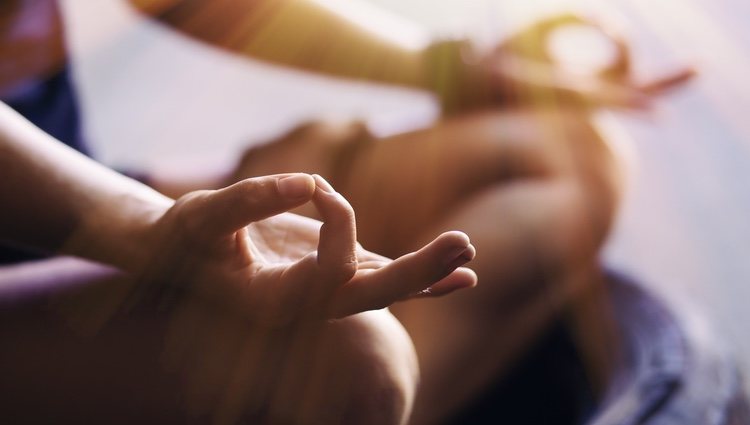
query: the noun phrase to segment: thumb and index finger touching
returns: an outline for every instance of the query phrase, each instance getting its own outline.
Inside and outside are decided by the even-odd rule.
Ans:
[[[208,195],[203,208],[203,224],[207,233],[217,238],[226,237],[250,224],[290,210],[310,201],[314,203],[320,214],[323,224],[321,228],[318,249],[318,267],[330,274],[345,276],[345,280],[350,279],[356,269],[356,226],[354,212],[349,203],[339,194],[321,176],[296,173],[247,179],[223,189],[215,191]]]
[[[200,217],[198,226],[207,238],[216,240],[229,236],[253,222],[259,221],[290,210],[312,200],[319,212],[323,223],[320,231],[315,275],[340,283],[347,281],[353,276],[357,269],[356,240],[356,223],[352,206],[320,176],[301,173],[293,173],[246,179],[225,188],[208,193],[203,197],[200,207]]]
[[[355,216],[351,205],[320,176],[297,173],[247,179],[223,189],[207,194],[203,210],[203,221],[207,233],[217,238],[226,237],[252,223],[290,210],[312,200],[320,214],[323,223],[320,230],[317,254],[313,263],[309,258],[303,258],[291,266],[292,269],[304,270],[321,282],[317,289],[329,295],[353,278],[357,270],[357,245]],[[419,252],[396,261],[354,287],[351,295],[360,300],[344,310],[368,310],[385,300],[396,301],[416,289],[422,289],[451,275],[456,266],[445,268],[446,255],[460,245],[462,253],[470,245],[467,239],[454,235],[443,235],[435,242]],[[461,287],[472,286],[476,281],[474,276],[463,276]],[[292,271],[291,276],[301,276]],[[430,271],[434,266],[438,271]]]

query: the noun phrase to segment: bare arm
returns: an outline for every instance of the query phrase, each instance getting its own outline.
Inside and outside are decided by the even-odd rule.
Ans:
[[[149,14],[158,15],[160,20],[178,30],[217,47],[265,61],[345,78],[363,79],[393,84],[427,88],[422,51],[410,49],[380,37],[322,6],[309,0],[167,0],[159,2],[148,0],[130,0],[134,5]]]
[[[145,241],[144,229],[150,219],[168,209],[173,201],[146,186],[115,173],[59,143],[23,119],[5,105],[0,105],[0,169],[4,178],[0,187],[0,204],[4,205],[0,214],[0,238],[49,252],[60,252],[81,256],[126,268],[133,265],[130,260],[137,255]]]
[[[607,30],[606,25],[570,14],[561,14],[538,22],[520,31],[488,52],[476,52],[467,40],[440,40],[416,50],[389,41],[332,11],[310,0],[130,0],[134,5],[180,31],[211,44],[233,52],[278,64],[324,74],[414,87],[431,91],[437,96],[446,114],[492,105],[516,103],[537,105],[539,98],[549,99],[550,94],[581,107],[602,107],[645,108],[653,96],[688,81],[695,72],[690,68],[683,68],[671,74],[645,81],[634,81],[630,73],[628,45],[623,39]],[[611,41],[617,50],[617,56],[609,66],[588,78],[581,78],[558,67],[548,55],[548,39],[556,30],[569,25],[582,25],[595,28]]]
[[[0,163],[5,178],[0,183],[0,203],[5,206],[0,214],[0,238],[46,250],[62,252],[114,265],[139,276],[147,291],[161,289],[153,283],[175,283],[237,308],[259,320],[288,321],[302,315],[341,317],[361,311],[385,307],[429,287],[436,296],[476,283],[473,272],[458,267],[473,257],[474,249],[464,234],[453,232],[442,235],[419,251],[393,261],[361,249],[356,242],[354,214],[350,204],[321,178],[302,174],[289,174],[248,179],[221,190],[192,192],[174,202],[147,187],[119,175],[60,145],[4,105],[0,106]],[[321,215],[323,224],[283,212],[312,200]]]

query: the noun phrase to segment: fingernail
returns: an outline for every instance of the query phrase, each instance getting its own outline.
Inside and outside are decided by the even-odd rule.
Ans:
[[[335,190],[324,178],[317,174],[314,174],[313,177],[316,183],[317,187],[324,191],[324,192],[331,193],[335,193]]]
[[[282,196],[288,199],[300,199],[312,193],[313,189],[312,183],[308,175],[304,174],[298,174],[287,177],[285,177],[277,181],[278,189]]]
[[[476,251],[473,245],[469,245],[469,246],[460,251],[458,254],[453,253],[451,257],[446,261],[446,270],[451,271],[467,263],[473,259],[476,255]]]

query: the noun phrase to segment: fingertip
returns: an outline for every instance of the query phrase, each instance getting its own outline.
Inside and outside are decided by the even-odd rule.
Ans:
[[[280,195],[290,200],[297,200],[311,197],[315,191],[316,183],[312,175],[301,173],[297,173],[277,179],[277,187]]]
[[[452,247],[467,247],[471,245],[470,238],[466,233],[459,231],[450,231],[440,234],[436,239]]]
[[[322,190],[323,192],[330,193],[335,193],[336,191],[335,190],[330,183],[326,181],[323,177],[318,174],[313,174],[312,177],[314,180],[316,188]]]
[[[344,196],[339,193],[321,176],[313,173],[312,177],[315,183],[315,190],[312,197],[312,200],[321,216],[321,220],[326,223],[333,221],[339,222],[349,227],[354,227],[355,216],[352,206]]]
[[[469,261],[473,260],[476,256],[476,248],[471,244],[469,244],[469,245],[466,249],[463,254],[463,257],[467,258],[468,260]]]
[[[463,289],[470,289],[476,287],[478,283],[478,278],[475,272],[471,269],[467,267],[459,267],[450,274],[448,280],[450,283],[449,287],[451,292]],[[437,284],[432,286],[437,286]]]
[[[442,253],[444,268],[444,273],[450,273],[455,269],[474,259],[476,253],[476,249],[471,243],[469,237],[465,233],[458,231],[448,231],[437,237],[435,243],[439,244],[439,248]]]
[[[433,285],[406,298],[441,297],[463,289],[470,289],[477,286],[478,280],[476,273],[471,269],[464,267],[459,267],[450,274]]]
[[[454,273],[458,273],[465,281],[465,286],[462,288],[475,288],[478,284],[478,277],[474,270],[467,267],[458,267]]]
[[[696,64],[692,64],[685,66],[679,73],[683,79],[688,79],[692,78],[696,76],[700,73],[700,66]]]
[[[460,267],[473,260],[476,254],[476,251],[472,244],[456,254],[455,255],[455,251],[451,252],[450,256],[447,257],[447,265],[444,270],[444,274],[449,274],[453,272]]]
[[[640,89],[644,93],[652,95],[658,95],[679,87],[687,83],[695,77],[698,73],[698,69],[692,65],[673,72],[670,74],[656,79],[645,84],[641,84]]]

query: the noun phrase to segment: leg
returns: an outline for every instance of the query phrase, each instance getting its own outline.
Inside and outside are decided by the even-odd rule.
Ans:
[[[470,265],[478,274],[481,283],[475,290],[445,299],[399,305],[392,309],[411,335],[417,349],[423,378],[415,409],[414,423],[433,423],[461,405],[506,369],[535,335],[583,291],[587,291],[597,277],[596,253],[607,232],[618,200],[616,168],[612,154],[583,116],[517,112],[480,115],[441,125],[426,132],[383,141],[361,157],[355,169],[364,172],[347,182],[348,196],[357,211],[361,239],[369,248],[394,255],[434,233],[456,228],[469,234],[479,254]]]
[[[357,211],[359,239],[370,249],[394,257],[410,250],[430,236],[451,228],[468,232],[479,253],[471,264],[481,280],[478,289],[438,301],[405,303],[392,309],[415,341],[423,379],[415,410],[414,423],[433,423],[461,405],[491,380],[498,378],[535,335],[581,293],[590,292],[597,275],[596,254],[608,230],[618,201],[617,161],[584,115],[557,112],[505,111],[471,115],[440,123],[432,129],[397,136],[366,145],[354,158],[347,175],[336,178],[323,160],[312,160],[304,166],[331,178]],[[318,143],[305,144],[301,135],[295,145],[287,143],[284,155],[260,157],[265,173],[283,171],[287,165],[319,157],[307,151],[326,152]]]
[[[292,332],[257,332],[251,325],[215,306],[205,305],[196,300],[169,314],[159,309],[140,307],[112,316],[110,306],[93,302],[111,299],[112,289],[127,283],[126,278],[112,269],[73,259],[54,259],[44,263],[0,269],[0,370],[0,416],[4,422],[29,423],[69,422],[74,423],[181,423],[190,422],[235,423],[242,415],[256,423],[353,423],[403,423],[413,402],[416,362],[411,344],[398,322],[385,312],[372,312],[329,323],[300,328]]]

